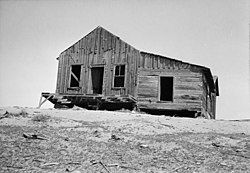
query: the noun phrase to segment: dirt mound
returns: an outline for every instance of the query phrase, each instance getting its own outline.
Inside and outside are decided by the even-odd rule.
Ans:
[[[132,112],[89,111],[82,109],[64,110],[44,109],[22,108],[17,107],[13,108],[0,108],[0,172],[94,172],[250,172],[250,167],[249,163],[250,159],[250,121],[233,121],[211,120],[184,118],[177,118],[162,116],[154,116]]]

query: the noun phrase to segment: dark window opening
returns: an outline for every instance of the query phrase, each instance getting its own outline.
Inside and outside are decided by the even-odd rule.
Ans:
[[[70,87],[79,87],[80,81],[81,69],[81,65],[72,65],[71,68],[71,72],[70,83]]]
[[[160,100],[163,101],[173,101],[173,77],[160,77]]]
[[[115,71],[114,82],[114,87],[124,87],[125,75],[125,65],[119,65],[115,67]]]

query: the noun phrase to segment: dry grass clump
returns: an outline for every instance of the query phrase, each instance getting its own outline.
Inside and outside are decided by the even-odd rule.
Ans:
[[[39,122],[43,122],[43,123],[48,121],[50,118],[50,116],[42,114],[38,114],[32,117],[32,121]]]
[[[1,120],[3,118],[18,117],[27,117],[28,115],[28,113],[23,109],[19,112],[10,112],[6,111],[2,116],[1,114]]]

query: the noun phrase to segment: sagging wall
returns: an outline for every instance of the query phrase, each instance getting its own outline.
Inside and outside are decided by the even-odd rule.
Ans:
[[[91,69],[97,67],[103,68],[103,78],[102,95],[125,95],[129,94],[135,96],[137,87],[137,61],[140,55],[139,51],[134,48],[123,41],[118,37],[114,35],[102,28],[98,27],[86,36],[60,54],[59,58],[58,69],[56,93],[65,94],[93,94],[93,90]],[[116,65],[125,65],[125,87],[114,87],[114,70]],[[71,69],[73,65],[81,65],[81,73],[79,81],[79,87],[70,87],[70,80],[72,77]]]
[[[166,58],[147,54],[142,54],[139,65],[138,93],[138,108],[151,109],[178,110],[201,111],[202,105],[201,107],[202,102],[203,88],[202,73],[193,70],[190,64],[189,64]],[[173,77],[173,97],[171,101],[161,101],[160,95],[161,93],[161,88],[160,80],[162,76],[169,77]]]

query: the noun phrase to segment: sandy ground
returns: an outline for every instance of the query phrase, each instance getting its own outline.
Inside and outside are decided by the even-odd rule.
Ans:
[[[93,111],[77,108],[65,110],[27,108],[15,107],[2,107],[0,111],[0,172],[115,172],[250,172],[250,120],[236,120],[232,121],[224,120],[214,120],[183,118],[163,116],[155,116],[136,112],[126,111]],[[32,134],[39,138],[33,138]]]

